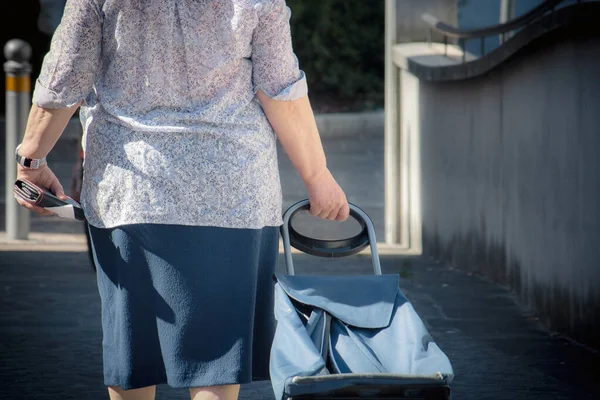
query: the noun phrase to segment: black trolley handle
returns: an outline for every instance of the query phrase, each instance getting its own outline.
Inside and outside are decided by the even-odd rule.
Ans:
[[[350,211],[350,216],[354,218],[361,225],[362,229],[358,235],[346,239],[326,240],[311,238],[303,235],[298,232],[291,226],[291,222],[296,214],[302,210],[308,210],[310,206],[309,200],[305,199],[298,202],[289,207],[285,212],[283,216],[283,223],[281,230],[287,274],[294,275],[294,269],[291,251],[291,246],[305,253],[321,257],[343,257],[355,254],[361,251],[365,248],[370,245],[374,274],[378,276],[382,274],[376,243],[375,233],[372,221],[368,215],[361,209],[353,204],[349,203]]]

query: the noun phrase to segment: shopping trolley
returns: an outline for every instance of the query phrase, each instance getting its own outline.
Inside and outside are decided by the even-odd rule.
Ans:
[[[325,240],[307,237],[293,228],[292,221],[299,212],[310,207],[307,199],[291,206],[284,214],[281,230],[287,273],[275,275],[275,314],[277,326],[271,351],[270,372],[276,400],[328,399],[449,399],[453,371],[449,360],[435,343],[409,301],[400,290],[398,274],[382,274],[373,225],[367,214],[357,206],[350,204],[350,216],[360,224],[360,234],[350,238],[337,240]],[[356,254],[370,245],[374,275],[362,276],[335,275],[329,276],[295,275],[291,246],[305,253],[320,257],[344,257]]]

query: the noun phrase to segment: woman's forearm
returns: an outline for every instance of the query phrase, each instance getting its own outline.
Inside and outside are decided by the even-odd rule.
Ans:
[[[307,96],[291,101],[279,101],[270,99],[264,92],[258,91],[257,95],[265,113],[279,140],[291,161],[305,183],[309,183],[317,178],[326,171],[326,160],[312,109]]]
[[[19,154],[30,158],[42,158],[46,156],[54,146],[71,118],[79,106],[78,104],[70,108],[47,109],[42,108],[34,104],[31,109],[28,119],[24,137],[20,148],[19,149]]]

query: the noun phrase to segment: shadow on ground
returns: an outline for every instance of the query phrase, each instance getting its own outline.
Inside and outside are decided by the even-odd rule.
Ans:
[[[434,338],[453,363],[457,379],[452,386],[455,399],[600,399],[600,390],[593,384],[600,360],[598,354],[544,330],[536,319],[518,307],[511,293],[482,279],[435,263],[423,257],[381,256],[384,273],[400,273],[401,287],[413,304]],[[100,302],[94,273],[85,252],[7,252],[0,252],[0,287],[2,294],[0,315],[0,399],[107,399],[102,381]],[[365,255],[331,260],[299,255],[295,259],[298,274],[371,274],[371,260]],[[243,386],[240,398],[248,400],[271,399],[272,393],[268,381]],[[157,399],[188,399],[187,391],[160,385]],[[283,258],[280,256],[279,269],[283,273]]]

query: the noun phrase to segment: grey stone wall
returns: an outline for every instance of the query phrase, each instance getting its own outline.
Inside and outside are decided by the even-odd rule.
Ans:
[[[555,43],[503,65],[482,77],[465,81],[446,83],[419,83],[419,94],[422,183],[421,190],[424,252],[509,286],[552,328],[600,349],[600,75],[600,38],[579,38]]]

